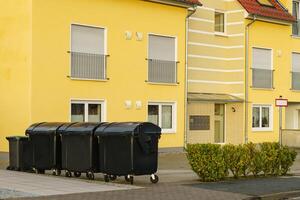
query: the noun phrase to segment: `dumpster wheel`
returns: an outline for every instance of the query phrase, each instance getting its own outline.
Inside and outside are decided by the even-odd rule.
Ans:
[[[74,176],[78,178],[79,177],[81,176],[81,172],[74,172]]]
[[[65,171],[65,176],[68,177],[72,177],[72,173],[68,170]]]
[[[117,178],[117,176],[115,175],[109,175],[109,179],[112,181],[115,181]]]
[[[87,178],[90,180],[94,180],[95,178],[94,173],[92,171],[88,171],[86,174]]]
[[[57,169],[53,170],[52,174],[55,176],[60,176],[61,174],[61,170]]]
[[[150,179],[151,183],[155,184],[159,182],[159,178],[156,174],[152,174],[150,177]]]
[[[125,179],[126,181],[131,183],[131,185],[132,185],[134,181],[134,177],[132,175],[129,175],[125,176]]]

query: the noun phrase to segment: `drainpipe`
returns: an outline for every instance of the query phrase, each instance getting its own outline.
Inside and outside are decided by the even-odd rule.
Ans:
[[[186,46],[185,53],[185,89],[184,96],[185,100],[184,102],[185,114],[184,121],[185,119],[184,132],[184,148],[186,148],[187,144],[187,139],[188,125],[187,127],[188,121],[188,116],[187,118],[188,112],[187,110],[188,106],[188,69],[188,42],[189,18],[196,12],[197,8],[197,6],[192,7],[194,8],[189,8],[188,10],[188,14],[186,18],[186,30],[185,37],[186,41],[185,48]]]
[[[248,86],[249,88],[248,82],[248,78],[249,60],[249,34],[250,26],[257,20],[255,15],[254,14],[252,21],[246,25],[246,28],[245,32],[246,36],[245,41],[245,141],[244,141],[246,145],[248,142]]]

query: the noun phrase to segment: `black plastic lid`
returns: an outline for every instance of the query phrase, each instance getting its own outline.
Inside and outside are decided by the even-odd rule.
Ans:
[[[61,134],[66,135],[94,135],[94,132],[99,126],[107,124],[108,123],[75,123],[77,124],[73,124],[66,128],[66,130]]]
[[[26,130],[26,135],[38,135],[36,134],[53,135],[58,134],[58,130],[65,125],[71,124],[69,123],[56,122],[52,122],[50,123],[38,123],[31,126]]]
[[[5,138],[9,141],[18,141],[19,140],[20,141],[24,141],[30,139],[28,137],[24,136],[10,136]]]
[[[120,135],[118,136],[124,135],[122,136],[130,135],[149,134],[161,135],[161,128],[151,123],[145,122],[125,122],[123,123],[112,123],[101,126],[95,131],[95,135],[100,137],[105,136],[110,136],[114,135],[115,136]]]

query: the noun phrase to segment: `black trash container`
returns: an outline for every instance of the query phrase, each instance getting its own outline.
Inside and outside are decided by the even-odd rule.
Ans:
[[[151,175],[150,179],[152,183],[158,183],[158,176],[156,175],[158,164],[158,144],[161,133],[161,128],[151,123],[135,123],[112,123],[101,126],[94,132],[98,139],[99,151],[99,171],[105,174],[105,181],[109,181],[109,178],[115,179],[118,176],[125,176],[125,179],[133,184],[133,175]]]
[[[97,173],[99,168],[98,163],[98,148],[97,139],[94,135],[94,131],[100,126],[106,123],[78,123],[68,127],[61,135],[62,139],[62,168],[66,170],[66,176],[71,177],[73,171],[75,177],[80,177],[82,173],[86,173],[86,177],[92,180],[94,179],[94,173]]]
[[[53,175],[61,175],[61,140],[60,133],[70,126],[75,123],[57,123],[39,123],[31,125],[26,131],[26,135],[28,135],[33,149],[33,166],[37,173],[45,173],[45,170],[53,170]]]
[[[32,147],[31,145],[28,137],[15,136],[13,137],[6,137],[6,138],[9,142],[9,165],[7,168],[8,170],[23,171],[32,171]]]

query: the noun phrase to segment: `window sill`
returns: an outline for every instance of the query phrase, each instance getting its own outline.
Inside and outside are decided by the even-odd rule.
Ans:
[[[263,90],[268,91],[272,91],[276,88],[258,88],[251,86],[250,87],[251,89],[256,90]]]
[[[178,86],[179,85],[179,81],[178,83],[164,83],[154,82],[144,81],[147,83],[151,85],[159,85],[172,86]]]
[[[176,130],[162,130],[161,133],[165,135],[168,134],[176,134]]]
[[[226,37],[227,37],[229,36],[225,33],[221,32],[215,32],[215,36]]]
[[[261,128],[252,128],[252,132],[271,132],[274,130],[271,128],[265,128],[267,129]]]
[[[291,35],[291,37],[296,39],[300,39],[300,35]]]
[[[289,89],[293,92],[300,92],[300,89]]]
[[[79,78],[73,78],[69,76],[67,76],[70,80],[79,81],[87,81],[102,82],[108,82],[110,79],[109,78],[105,79],[93,79]]]

